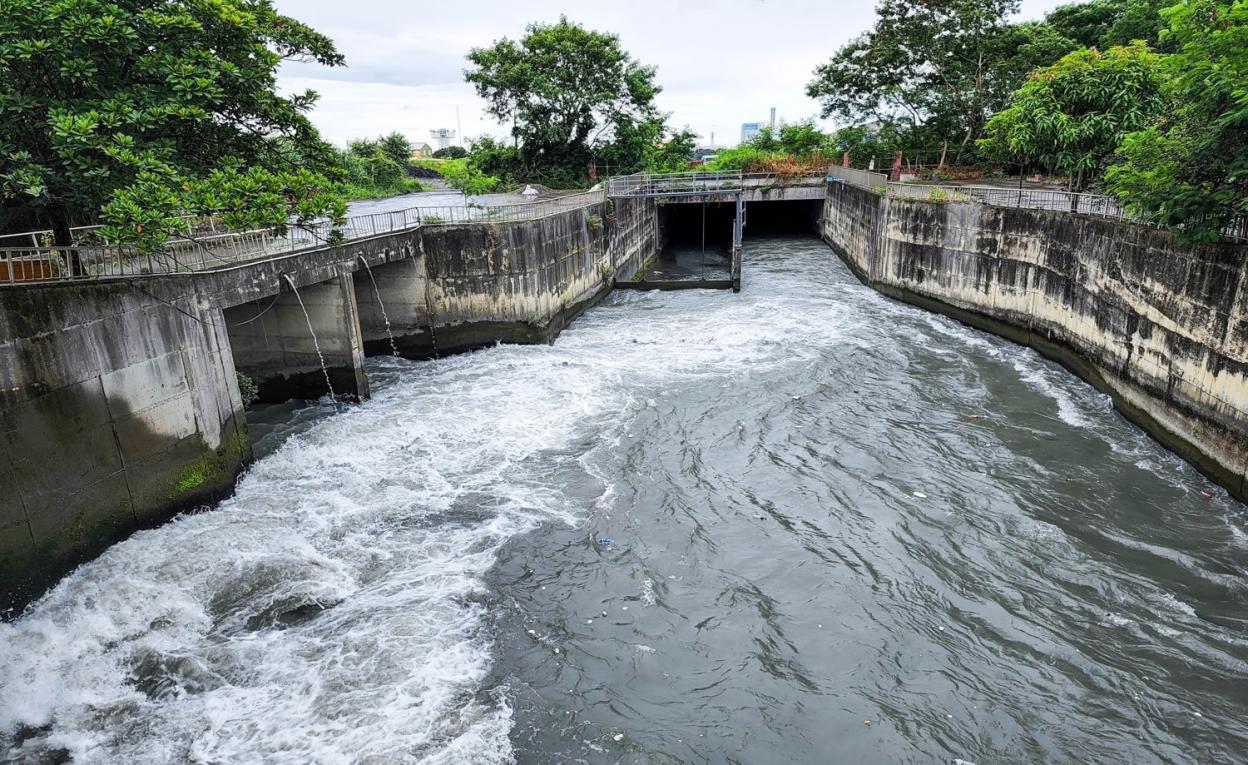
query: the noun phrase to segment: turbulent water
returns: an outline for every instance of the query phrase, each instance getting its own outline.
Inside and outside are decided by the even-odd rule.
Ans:
[[[221,506],[136,535],[75,572],[18,620],[0,625],[0,750],[8,760],[92,763],[626,763],[969,762],[1234,763],[1248,760],[1248,519],[1247,512],[1115,414],[1103,397],[1029,351],[880,297],[860,285],[817,240],[776,238],[747,244],[744,292],[616,293],[547,347],[503,347],[423,364],[384,359],[370,366],[374,399],[336,413],[326,404],[295,413],[268,438],[287,440],[258,462]]]

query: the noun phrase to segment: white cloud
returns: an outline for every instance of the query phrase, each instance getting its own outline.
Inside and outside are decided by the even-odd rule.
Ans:
[[[322,94],[312,118],[328,139],[341,144],[353,137],[372,136],[398,130],[419,141],[428,141],[431,128],[457,128],[456,107],[464,135],[507,134],[484,111],[484,104],[463,80],[464,56],[473,46],[485,46],[502,37],[520,38],[527,23],[556,21],[561,14],[590,28],[619,35],[626,50],[645,64],[658,66],[658,80],[665,88],[658,101],[676,126],[688,125],[709,142],[712,131],[718,144],[735,144],[742,122],[766,120],[770,107],[776,107],[780,119],[794,121],[815,115],[819,107],[803,93],[813,69],[872,23],[874,2],[863,0],[834,3],[812,0],[701,0],[643,0],[569,3],[552,0],[477,0],[467,3],[408,3],[386,0],[278,0],[279,9],[335,39],[349,66],[342,70],[306,65],[287,65],[280,76],[281,85],[287,92],[310,88]],[[1022,16],[1036,18],[1062,0],[1024,0]]]

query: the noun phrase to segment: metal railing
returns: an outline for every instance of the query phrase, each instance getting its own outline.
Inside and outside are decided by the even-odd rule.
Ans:
[[[463,206],[446,206],[424,207],[414,209],[418,222],[423,225],[451,225],[477,223],[515,222],[538,219],[552,215],[605,202],[607,195],[605,190],[598,189],[539,201],[506,205],[481,205],[469,203]]]
[[[888,197],[917,200],[959,202],[974,202],[994,206],[1062,211],[1114,218],[1127,218],[1126,212],[1116,198],[1106,195],[1067,192],[1058,190],[1030,189],[1012,189],[982,186],[900,183],[889,183],[886,188]]]
[[[829,168],[827,177],[829,181],[841,181],[857,187],[873,190],[886,188],[888,183],[888,175],[872,171],[834,166]]]
[[[1068,192],[1057,190],[961,185],[927,184],[887,181],[887,175],[849,168],[833,167],[828,170],[829,180],[834,180],[878,193],[882,190],[888,197],[907,200],[946,202],[970,202],[992,206],[1059,211],[1140,222],[1128,213],[1119,200],[1109,195]],[[1223,230],[1223,236],[1230,240],[1248,241],[1248,216],[1240,216]]]
[[[188,234],[168,240],[159,250],[151,251],[128,246],[88,242],[92,237],[84,234],[81,242],[69,247],[29,246],[8,246],[0,242],[0,285],[24,284],[29,282],[104,279],[208,270],[299,253],[327,246],[428,226],[535,220],[606,201],[605,190],[600,189],[534,202],[495,206],[472,204],[461,206],[419,207],[354,216],[337,226],[327,220],[304,225],[230,232],[215,224],[188,226]],[[89,234],[95,227],[84,227],[75,233]],[[9,236],[21,242],[29,233]]]
[[[822,184],[825,180],[823,174],[809,175],[786,175],[773,173],[707,172],[690,172],[655,174],[644,173],[614,177],[608,180],[608,195],[612,197],[641,197],[695,195],[719,193],[733,193],[743,190],[786,185],[793,186]]]

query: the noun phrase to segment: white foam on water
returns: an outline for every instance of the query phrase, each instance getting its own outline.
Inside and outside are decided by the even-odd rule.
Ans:
[[[1166,593],[1155,595],[1151,599],[1156,603],[1165,607],[1174,612],[1190,617],[1195,617],[1196,613],[1193,607],[1189,604],[1181,600],[1172,593]]]
[[[1024,382],[1056,403],[1059,417],[1062,421],[1074,427],[1085,428],[1091,424],[1090,420],[1085,416],[1061,382],[1052,379],[1053,372],[1043,366],[1043,362],[1036,358],[1019,357],[1013,361],[1013,366]]]
[[[1225,523],[1230,532],[1232,541],[1236,546],[1243,547],[1248,547],[1248,533],[1240,525],[1242,520],[1235,517],[1228,513],[1224,518]]]
[[[1004,352],[1003,346],[1004,342],[996,339],[941,315],[924,312],[919,316],[927,325],[941,334],[957,340],[965,346],[973,348],[991,358],[1000,358]]]
[[[648,392],[736,379],[798,364],[835,342],[851,306],[819,305],[829,324],[810,323],[809,312],[777,300],[687,294],[625,297],[582,318],[555,346],[502,347],[428,364],[375,361],[380,384],[373,400],[319,422],[258,462],[221,506],[134,535],[71,574],[20,619],[0,626],[0,758],[22,729],[31,736],[8,756],[21,759],[65,749],[76,763],[255,762],[353,762],[499,763],[511,761],[511,713],[501,692],[483,693],[493,657],[484,576],[506,540],[549,522],[576,523],[592,511],[564,495],[542,456],[559,450],[613,448]],[[600,475],[605,496],[614,488]]]

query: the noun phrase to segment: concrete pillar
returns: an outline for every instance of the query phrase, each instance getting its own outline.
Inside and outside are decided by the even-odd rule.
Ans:
[[[368,398],[368,384],[363,366],[364,358],[363,341],[353,276],[348,272],[330,280],[282,292],[277,295],[227,309],[225,315],[236,369],[257,382],[261,402],[278,402],[294,398],[316,399],[332,390],[334,394],[360,400]]]

